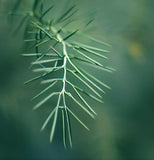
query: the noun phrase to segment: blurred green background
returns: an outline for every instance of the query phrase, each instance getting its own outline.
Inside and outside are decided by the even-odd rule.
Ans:
[[[154,160],[154,70],[154,57],[153,53],[154,49],[154,26],[153,15],[154,1],[150,0],[80,0],[76,1],[81,12],[89,10],[91,11],[96,10],[95,19],[96,24],[100,33],[100,37],[112,45],[111,52],[109,55],[110,59],[107,64],[113,67],[117,70],[112,74],[104,74],[99,76],[111,86],[112,90],[108,91],[104,96],[104,105],[93,104],[98,115],[95,120],[87,119],[87,124],[92,131],[88,132],[81,127],[76,121],[72,119],[73,141],[73,149],[65,151],[62,144],[61,131],[58,129],[56,133],[53,144],[49,144],[49,136],[50,128],[43,132],[39,132],[45,117],[43,111],[32,111],[32,106],[36,103],[29,101],[39,90],[38,83],[30,85],[24,86],[23,83],[34,75],[29,68],[30,60],[24,58],[19,54],[24,51],[23,44],[23,30],[17,34],[12,34],[12,30],[15,25],[8,21],[7,12],[13,7],[11,3],[16,1],[0,0],[0,90],[0,159],[3,160],[90,160]],[[57,123],[57,128],[60,128],[61,123]]]

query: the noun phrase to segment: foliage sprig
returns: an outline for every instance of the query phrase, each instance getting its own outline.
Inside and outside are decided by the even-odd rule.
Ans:
[[[36,59],[31,63],[31,67],[35,66],[34,72],[40,74],[24,83],[26,84],[41,79],[41,84],[49,84],[46,88],[41,91],[35,96],[31,99],[36,99],[48,91],[52,89],[51,93],[34,106],[34,109],[38,109],[40,107],[46,102],[54,97],[57,98],[56,104],[45,121],[41,129],[44,130],[47,125],[53,117],[53,120],[50,136],[50,142],[52,142],[55,131],[58,116],[61,115],[63,132],[63,140],[64,146],[66,149],[67,134],[70,147],[72,147],[72,135],[71,130],[70,115],[72,115],[85,129],[90,130],[80,119],[73,111],[71,106],[67,103],[67,99],[70,99],[76,104],[85,112],[91,117],[94,118],[96,114],[94,110],[88,102],[86,96],[100,103],[103,103],[102,98],[102,94],[105,93],[102,87],[111,88],[93,75],[88,71],[82,67],[81,63],[88,66],[88,68],[95,68],[95,70],[103,71],[112,72],[112,69],[104,66],[101,62],[102,59],[108,59],[104,54],[108,53],[108,51],[96,46],[109,45],[105,43],[89,36],[83,36],[80,32],[80,28],[77,28],[72,31],[67,30],[68,26],[75,20],[73,18],[78,11],[75,5],[73,5],[61,14],[58,18],[53,15],[49,19],[45,18],[53,9],[55,7],[54,3],[45,10],[44,9],[44,1],[35,0],[32,7],[32,10],[24,13],[22,13],[23,17],[22,22],[24,22],[27,18],[27,28],[26,26],[27,33],[31,38],[24,40],[31,46],[27,49],[36,51],[32,53],[30,52],[23,54],[23,56],[30,57],[36,57]],[[72,39],[77,35],[83,39],[88,40],[96,44],[95,46],[81,42],[76,38]],[[53,91],[55,86],[59,86],[59,84],[62,84],[60,91]],[[92,18],[86,25],[89,25],[93,20]],[[20,14],[14,11],[13,14],[17,15]],[[80,87],[79,83],[83,85],[85,87]],[[78,83],[74,82],[78,81]]]

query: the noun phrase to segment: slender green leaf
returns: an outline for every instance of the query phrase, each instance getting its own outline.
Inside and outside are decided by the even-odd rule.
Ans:
[[[48,74],[50,73],[45,73],[41,75],[33,78],[25,82],[24,84],[27,84],[34,81],[39,79],[47,75]]]
[[[62,39],[65,41],[69,38],[76,34],[79,30],[78,29],[74,31],[68,35],[64,38]]]
[[[70,15],[63,19],[63,21],[65,21],[73,18],[70,18],[78,12],[78,9],[77,9],[70,14]],[[70,22],[70,21],[69,20],[69,22]]]
[[[66,150],[66,136],[65,123],[65,117],[63,109],[62,111],[62,119],[63,133],[63,141],[64,147]]]
[[[42,55],[42,53],[30,53],[28,54],[22,54],[22,56],[29,57],[43,56]],[[57,54],[49,53],[48,53],[44,56],[48,56],[51,57],[49,56],[53,57],[57,57]],[[36,61],[35,62],[36,64]]]
[[[51,6],[41,15],[40,20],[41,21],[44,16],[55,6],[53,5]]]
[[[68,81],[66,81],[67,83],[71,85],[71,86],[75,88],[79,91],[83,93],[93,99],[97,101],[98,102],[103,103],[103,101],[97,98],[89,93],[82,89],[77,86],[76,86],[70,82]]]
[[[43,52],[41,56],[37,58],[35,62],[39,61],[40,60],[45,56],[46,56],[46,53],[47,55],[50,50],[50,48],[47,48],[49,49],[45,52]],[[31,66],[32,68],[32,65]]]
[[[103,66],[94,65],[91,63],[86,63],[90,66],[87,67],[92,67],[97,69],[100,70],[107,72],[113,73],[112,72],[114,71],[109,68],[104,66],[102,67]]]
[[[96,18],[92,18],[92,19],[88,21],[88,24],[87,22],[85,26],[89,26],[95,19]]]
[[[52,87],[58,82],[56,81],[54,81],[54,82],[43,90],[35,96],[32,98],[32,100],[35,99],[44,93]]]
[[[93,64],[92,62],[86,59],[76,56],[72,56],[71,58],[70,56],[70,59],[74,59],[88,63]]]
[[[71,7],[59,17],[56,21],[56,23],[58,23],[66,17],[75,7],[75,5]]]
[[[80,48],[89,53],[91,53],[99,57],[106,59],[109,59],[107,57],[103,55],[89,49],[82,47]]]
[[[35,11],[40,1],[39,0],[35,0],[33,4],[32,10]]]
[[[62,57],[61,53],[56,50],[53,46],[50,46],[51,49],[60,57]]]
[[[27,39],[23,41],[27,42],[32,42],[37,40],[35,39]]]
[[[67,106],[67,109],[72,115],[83,127],[89,131],[89,128],[76,116]]]
[[[99,90],[103,93],[105,92],[98,86],[87,77],[72,63],[70,59],[67,60],[70,62],[70,63],[79,74],[90,83]]]
[[[46,40],[40,42],[35,45],[34,47],[38,47],[43,44],[49,42],[50,39],[46,39]]]
[[[68,96],[72,98],[72,100],[78,104],[86,113],[87,111],[87,115],[88,113],[93,119],[94,117],[94,115],[90,112],[79,102],[77,101],[79,100],[77,100],[73,97],[71,93],[67,92],[65,92]]]
[[[37,27],[35,28],[37,28],[44,32],[51,40],[54,40],[59,41],[47,31],[42,27],[36,23],[34,22],[31,23],[35,26]]]
[[[96,116],[96,113],[86,101],[77,90],[74,86],[73,88],[82,101]]]
[[[70,72],[77,78],[82,82],[84,83],[82,84],[84,84],[94,93],[100,98],[102,98],[100,94],[96,91],[94,90],[96,89],[94,89],[80,77],[72,71],[68,69],[66,69]]]
[[[92,46],[86,45],[78,42],[74,42],[71,44],[74,44],[78,46],[79,47],[83,47],[89,49],[96,50],[94,51],[99,51],[105,53],[109,52],[109,51],[101,49],[102,48],[97,48]]]
[[[50,72],[61,69],[63,67],[59,66],[61,67],[47,67],[34,69],[33,72]]]
[[[50,139],[50,144],[52,142],[55,130],[57,120],[58,114],[58,107],[56,107],[56,109],[53,122],[51,130]]]
[[[35,109],[33,110],[37,109],[42,105],[48,100],[52,97],[60,93],[58,92],[54,92],[52,93],[45,98],[36,105],[35,105],[33,109]]]
[[[37,64],[48,63],[56,61],[61,60],[60,58],[55,58],[57,59],[51,59],[43,60],[32,62],[32,64]]]
[[[44,123],[41,129],[41,131],[43,131],[52,117],[56,110],[56,106],[49,115],[45,122]]]
[[[52,79],[44,80],[41,82],[42,84],[54,82],[52,81],[62,81],[64,79],[60,78],[54,78],[56,79]]]
[[[103,42],[99,40],[89,36],[87,38],[91,40],[100,44],[105,45],[109,47],[111,47],[111,45],[105,42]]]
[[[90,77],[103,86],[109,89],[112,89],[110,87],[101,81],[97,79],[97,78],[90,74],[86,71],[82,69],[81,70]]]
[[[40,9],[40,14],[44,13],[43,12],[44,5],[42,0],[41,2]]]
[[[61,95],[60,93],[58,99],[55,113],[53,123],[51,130],[50,138],[50,142],[52,142],[55,130],[57,119],[58,115],[58,111],[61,97]]]
[[[74,50],[78,52],[78,53],[92,62],[97,65],[101,67],[105,67],[104,66],[95,60],[86,55],[82,52],[75,48],[73,48]]]
[[[76,88],[71,82],[67,81],[67,83],[71,85],[79,97],[86,106],[96,115],[98,115],[96,113],[90,106],[86,101],[77,90]]]
[[[65,111],[64,109],[65,112],[67,125],[68,136],[70,145],[71,149],[72,147],[72,136],[71,127],[69,115],[67,111],[66,106],[65,107]]]
[[[74,87],[86,95],[93,99],[97,101],[97,102],[104,103],[103,101],[94,96],[83,90],[76,86]]]

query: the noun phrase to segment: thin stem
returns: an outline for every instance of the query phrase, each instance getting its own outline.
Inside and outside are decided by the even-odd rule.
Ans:
[[[63,59],[64,57],[63,64],[64,73],[63,78],[63,87],[60,93],[61,96],[62,94],[63,98],[64,110],[65,112],[67,125],[68,135],[70,146],[72,149],[72,142],[71,127],[69,117],[69,115],[67,109],[65,98],[66,89],[65,86],[66,88],[67,74],[67,62],[69,58],[67,52],[66,47],[66,43],[60,35],[55,28],[51,27],[51,30],[56,34],[57,38],[59,41],[60,42],[62,43],[63,49]],[[65,139],[63,140],[64,142],[64,147],[65,145]]]

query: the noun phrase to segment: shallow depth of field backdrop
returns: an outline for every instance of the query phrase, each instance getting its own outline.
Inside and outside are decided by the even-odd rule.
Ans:
[[[102,37],[101,38],[112,45],[111,52],[109,55],[110,59],[107,63],[117,70],[112,74],[101,74],[99,78],[104,80],[111,86],[112,90],[108,91],[104,96],[104,105],[93,104],[98,115],[95,120],[87,119],[87,124],[92,131],[88,132],[74,120],[72,119],[73,149],[65,151],[62,144],[61,133],[57,130],[52,144],[49,143],[49,131],[47,128],[44,132],[40,132],[41,126],[45,117],[42,111],[33,111],[32,108],[35,103],[30,101],[33,95],[39,91],[38,84],[31,84],[24,87],[23,83],[30,78],[33,77],[33,73],[28,69],[30,61],[19,54],[24,51],[23,44],[23,34],[22,28],[16,36],[10,32],[16,26],[7,20],[7,11],[13,7],[7,0],[0,0],[0,159],[3,160],[90,160],[154,160],[154,102],[153,98],[154,94],[154,47],[153,43],[154,31],[153,29],[154,25],[153,20],[154,16],[152,16],[154,5],[154,1],[150,0],[80,0],[76,1],[81,12],[89,10],[90,11],[96,10],[95,16],[96,18],[95,22]],[[58,123],[57,128],[62,124]]]

